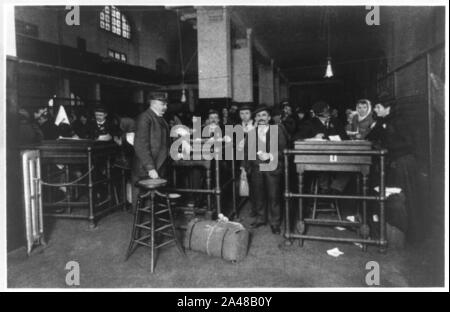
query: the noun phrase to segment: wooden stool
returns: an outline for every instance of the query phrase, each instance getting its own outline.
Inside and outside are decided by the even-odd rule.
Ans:
[[[330,203],[330,207],[333,207],[331,208],[320,208],[318,207],[320,203],[318,202],[319,200],[318,198],[314,198],[313,204],[312,219],[316,219],[316,214],[319,212],[335,212],[337,215],[339,220],[342,221],[342,219],[339,206],[338,204],[338,200],[336,199],[333,200],[333,203]],[[319,183],[319,178],[315,177],[313,181],[313,190],[315,195],[319,194],[318,193]]]
[[[147,179],[136,182],[140,189],[141,193],[138,197],[130,243],[127,252],[125,261],[130,257],[137,245],[142,245],[150,248],[151,252],[151,273],[153,273],[156,261],[156,253],[157,249],[174,242],[181,253],[185,255],[184,251],[179,240],[177,239],[175,229],[171,204],[170,200],[180,196],[177,194],[163,194],[156,190],[166,185],[167,181],[163,179]],[[157,233],[170,239],[157,244],[156,239]],[[162,203],[155,202],[155,195],[164,200]],[[148,207],[145,205],[147,200],[149,203]],[[158,226],[156,222],[160,223]]]

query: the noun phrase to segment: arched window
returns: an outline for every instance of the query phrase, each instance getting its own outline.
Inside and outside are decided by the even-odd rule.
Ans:
[[[100,16],[100,28],[113,33],[126,39],[130,39],[130,35],[131,31],[130,25],[126,17],[114,6],[105,6],[103,10],[101,11]]]

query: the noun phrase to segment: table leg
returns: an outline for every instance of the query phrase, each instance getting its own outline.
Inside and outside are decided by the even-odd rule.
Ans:
[[[71,199],[71,188],[69,185],[66,185],[66,199],[67,207],[66,205],[67,211],[67,213],[71,214],[71,207],[70,203]],[[66,164],[65,167],[65,183],[68,184],[68,183],[70,179],[70,172],[69,165]]]
[[[94,213],[94,193],[93,178],[92,165],[93,167],[92,153],[90,149],[88,149],[88,192],[89,212],[89,216],[88,218],[90,222],[90,227],[91,229],[96,227],[96,225]]]
[[[217,210],[217,214],[218,216],[221,212],[221,196],[220,177],[220,162],[218,157],[216,157],[215,166],[215,180],[216,198]]]
[[[361,183],[361,177],[360,173],[357,173],[356,176],[356,192],[358,195],[362,194]],[[361,202],[359,201],[357,201],[356,204],[357,205],[356,210],[356,215],[358,218],[358,220],[361,220]]]
[[[206,169],[206,186],[208,190],[212,190],[212,184],[211,171],[211,167],[207,168]],[[207,195],[207,209],[209,213],[212,213],[212,200],[211,195],[209,192]],[[191,187],[192,189],[192,186]]]
[[[238,214],[236,202],[237,202],[236,185],[236,174],[235,170],[236,170],[235,166],[235,162],[234,157],[233,158],[231,161],[232,181],[231,185],[232,189],[232,202],[234,218],[237,219],[238,219]]]
[[[123,211],[126,211],[127,209],[127,182],[126,171],[125,169],[121,169],[122,187],[122,197]]]
[[[108,191],[108,205],[110,210],[113,206],[113,191],[114,193],[113,187],[114,189],[113,183],[114,183],[112,178],[111,177],[111,158],[109,155],[106,159],[106,175],[108,182],[107,181]]]
[[[299,220],[297,225],[297,229],[300,234],[304,234],[305,232],[305,225],[303,217],[303,198],[299,198],[298,207],[298,216]],[[303,194],[303,178],[304,172],[303,170],[298,173],[298,190],[299,194]],[[303,246],[303,239],[299,239],[299,246]]]
[[[381,155],[380,160],[380,199],[379,203],[380,209],[380,246],[379,251],[382,253],[386,252],[388,242],[387,241],[386,225],[385,206],[385,172],[384,155]]]
[[[370,230],[369,227],[367,223],[367,201],[363,199],[362,204],[362,218],[363,223],[361,227],[361,234],[364,239],[367,239],[370,233],[369,234]],[[362,177],[363,191],[363,196],[367,196],[368,186],[368,175],[363,173]],[[363,250],[367,252],[367,244],[363,244]]]

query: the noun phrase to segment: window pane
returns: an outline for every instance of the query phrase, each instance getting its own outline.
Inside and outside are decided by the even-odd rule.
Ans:
[[[105,17],[104,12],[101,12],[100,15],[100,19],[103,20],[104,20]]]
[[[120,60],[120,53],[116,52],[115,53],[115,58],[119,60]]]
[[[121,60],[125,62],[126,61],[126,57],[123,53],[121,56]]]
[[[105,24],[105,29],[109,31],[110,31],[110,24]]]
[[[110,50],[108,50],[108,56],[110,57],[114,57],[114,51]]]
[[[109,14],[110,10],[110,7],[109,6],[105,6],[105,8],[104,9],[107,14]]]
[[[100,21],[100,26],[102,29],[105,28],[105,23],[102,21]]]

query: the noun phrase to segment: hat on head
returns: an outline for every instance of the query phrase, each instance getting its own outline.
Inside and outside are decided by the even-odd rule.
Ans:
[[[105,109],[107,108],[101,105],[99,105],[95,107],[94,112],[99,112],[108,113],[107,109]]]
[[[286,105],[287,106],[293,107],[293,104],[290,103],[289,100],[286,99],[282,101],[281,102],[280,104],[283,109]]]
[[[219,115],[219,112],[215,109],[209,109],[207,113],[208,116],[212,114],[216,114]]]
[[[329,105],[326,102],[322,101],[318,101],[313,104],[312,109],[315,114],[318,115],[322,114],[326,109],[329,109]]]
[[[249,110],[251,111],[252,110],[252,106],[249,104],[245,104],[241,105],[238,109],[238,111]]]
[[[270,114],[271,114],[271,110],[267,105],[263,104],[259,105],[258,105],[254,111],[253,114],[255,114],[255,115],[260,112],[265,111],[266,111]]]
[[[155,91],[150,93],[150,100],[168,101],[168,96],[167,92]]]

